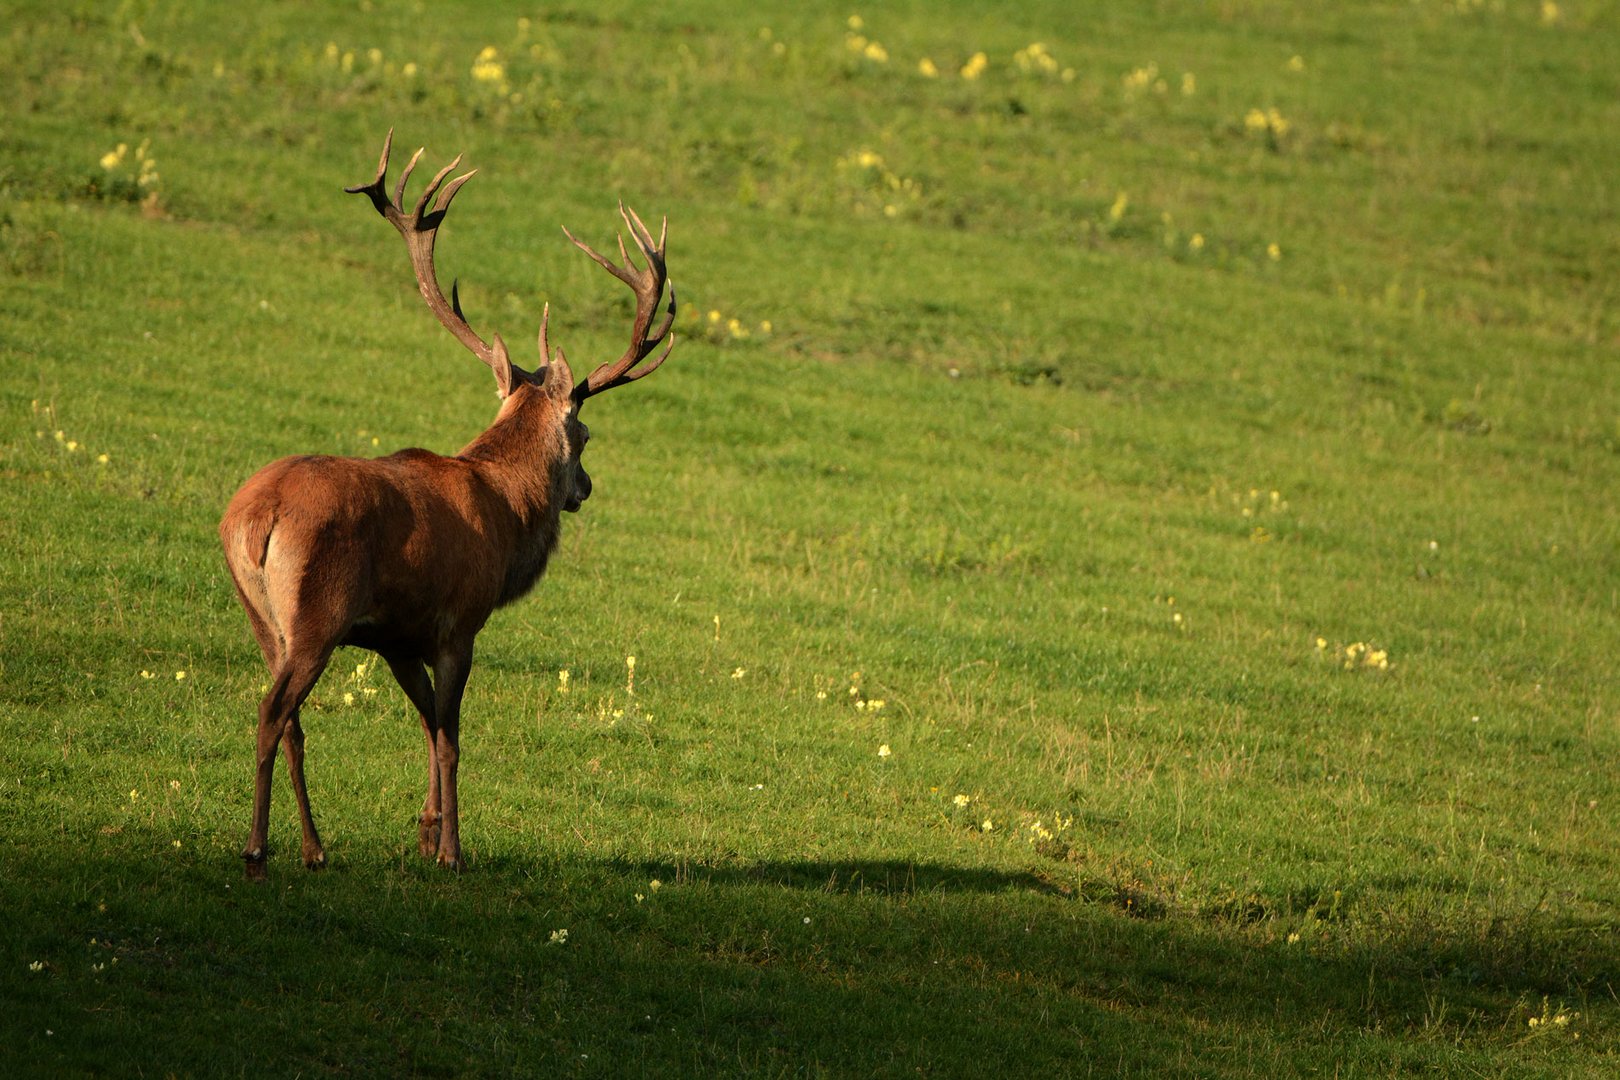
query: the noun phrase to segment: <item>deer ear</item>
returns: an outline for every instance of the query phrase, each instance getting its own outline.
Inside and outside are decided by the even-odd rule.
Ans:
[[[570,398],[574,390],[574,377],[562,349],[558,347],[549,363],[542,369],[545,373],[544,389],[549,394],[562,399]]]
[[[497,332],[493,337],[493,354],[490,364],[496,380],[498,397],[504,400],[512,391],[514,380],[514,369],[511,363],[507,349]]]

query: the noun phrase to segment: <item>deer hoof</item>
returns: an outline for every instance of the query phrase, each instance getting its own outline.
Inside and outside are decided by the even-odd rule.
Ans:
[[[314,870],[324,869],[327,864],[327,858],[324,850],[316,848],[313,853],[306,850],[303,854],[303,862],[307,869]]]
[[[424,817],[419,824],[419,853],[424,858],[434,858],[438,853],[441,828],[438,818],[430,820]]]
[[[267,876],[266,871],[266,855],[263,849],[252,849],[243,853],[245,875],[247,880],[255,882],[264,882]]]
[[[466,868],[460,854],[452,855],[442,852],[437,855],[437,864],[457,873],[461,872]]]

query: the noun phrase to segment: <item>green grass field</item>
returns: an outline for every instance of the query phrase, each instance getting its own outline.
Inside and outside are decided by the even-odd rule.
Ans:
[[[1620,636],[1620,204],[1620,9],[1601,0],[1290,3],[765,5],[45,4],[26,0],[0,31],[0,992],[0,1073],[48,1076],[1613,1076],[1620,1067],[1620,720],[1615,653]],[[228,496],[259,466],[290,453],[455,452],[495,414],[491,380],[420,304],[398,237],[343,186],[368,181],[387,129],[434,168],[461,152],[480,175],[460,194],[438,249],[479,331],[499,330],[527,366],[542,302],[579,372],[621,351],[629,297],[561,236],[610,244],[618,197],[652,221],[667,213],[682,344],[656,376],[588,405],[595,497],[566,527],[547,579],[486,627],[463,711],[462,876],[415,855],[426,754],[403,696],[366,653],[341,651],[304,711],[312,801],[333,865],[305,872],[285,770],[277,768],[268,883],[242,880],[261,668],[214,535]]]

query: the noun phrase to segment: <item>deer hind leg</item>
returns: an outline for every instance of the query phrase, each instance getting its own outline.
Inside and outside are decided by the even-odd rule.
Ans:
[[[419,854],[430,859],[438,853],[442,817],[440,780],[435,746],[438,728],[433,685],[423,661],[414,655],[383,653],[383,658],[418,714],[427,744],[429,766],[427,791],[419,818]]]
[[[310,812],[302,767],[303,735],[298,723],[298,710],[324,670],[330,655],[330,648],[315,656],[304,656],[295,648],[289,648],[267,694],[260,704],[256,752],[256,766],[252,822],[249,840],[243,852],[247,876],[254,880],[264,880],[272,774],[278,745],[288,735],[289,768],[304,830],[304,857],[307,865],[316,854],[320,864],[325,862]]]

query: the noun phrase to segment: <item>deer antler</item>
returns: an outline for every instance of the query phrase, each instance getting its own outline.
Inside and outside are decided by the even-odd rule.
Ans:
[[[669,301],[665,316],[655,331],[648,333],[659,307],[667,277],[665,261],[666,218],[656,245],[641,219],[620,202],[620,214],[648,265],[646,269],[639,268],[627,253],[622,234],[617,238],[623,266],[615,265],[564,229],[565,235],[596,262],[634,290],[637,303],[630,346],[618,360],[600,366],[582,383],[576,383],[572,394],[579,401],[611,388],[629,383],[656,370],[671,353],[675,339],[671,333],[676,311],[676,297],[673,285],[669,287]],[[668,342],[660,356],[646,366],[637,366],[667,338]],[[542,328],[542,354],[546,353]]]
[[[401,174],[392,200],[384,190],[393,136],[392,128],[386,137],[375,179],[368,184],[344,188],[347,193],[368,195],[376,209],[404,237],[421,293],[433,314],[463,345],[495,372],[503,397],[510,385],[511,367],[505,346],[498,333],[493,335],[493,344],[484,342],[472,329],[462,313],[455,282],[448,302],[437,281],[433,258],[437,232],[457,192],[477,172],[476,168],[452,180],[439,191],[445,179],[461,162],[460,154],[432,178],[409,213],[402,211],[406,184],[424,151],[418,148]],[[430,211],[427,206],[437,192],[438,198]]]

